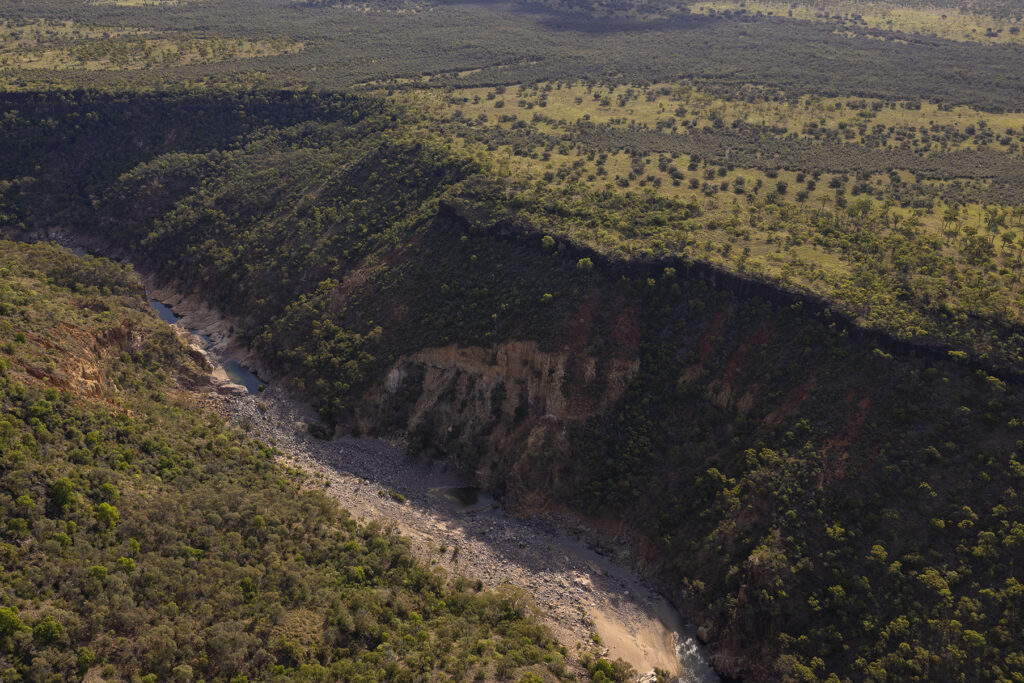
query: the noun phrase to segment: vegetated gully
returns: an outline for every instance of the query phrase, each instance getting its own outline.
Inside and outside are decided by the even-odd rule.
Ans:
[[[474,487],[466,474],[409,456],[400,445],[376,439],[344,437],[326,441],[310,437],[307,426],[316,420],[315,412],[277,385],[267,384],[244,365],[255,363],[233,343],[224,317],[194,297],[155,287],[149,291],[152,308],[193,346],[202,348],[214,368],[210,378],[217,391],[198,392],[196,400],[235,422],[251,435],[279,449],[288,465],[301,467],[356,517],[393,523],[411,542],[418,557],[493,588],[507,582],[526,590],[542,610],[557,638],[575,650],[574,659],[585,651],[630,662],[641,675],[658,668],[687,683],[709,683],[720,680],[695,637],[696,628],[684,621],[670,603],[639,576],[602,554],[593,531],[585,529],[579,520],[549,515],[519,518],[506,514],[490,496]]]

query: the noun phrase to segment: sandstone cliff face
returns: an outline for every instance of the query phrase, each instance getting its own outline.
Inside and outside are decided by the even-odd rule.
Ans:
[[[502,492],[508,503],[521,509],[537,509],[559,473],[536,465],[568,450],[566,439],[568,426],[611,411],[640,365],[637,358],[600,358],[566,351],[543,351],[535,341],[511,341],[488,348],[449,346],[425,349],[397,360],[381,385],[370,391],[357,412],[358,426],[365,431],[383,429],[410,434],[411,448],[453,458],[460,466],[474,468],[483,486]]]

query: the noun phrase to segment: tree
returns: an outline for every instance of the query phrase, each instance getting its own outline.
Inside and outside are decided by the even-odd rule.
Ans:
[[[119,514],[116,507],[104,502],[97,507],[96,514],[97,521],[108,530],[112,530],[116,525],[119,520]]]
[[[0,607],[0,639],[5,639],[17,632],[26,629],[20,618],[17,608],[13,607]]]
[[[64,635],[64,626],[50,615],[46,615],[33,629],[33,638],[37,641],[44,644],[52,644],[62,639]]]
[[[949,225],[957,225],[957,233],[959,231],[960,206],[957,204],[953,204],[946,207],[943,213],[942,220],[942,230],[945,231]]]
[[[74,502],[75,494],[75,487],[73,482],[64,476],[56,480],[51,488],[51,497],[55,505],[62,509],[67,509]]]

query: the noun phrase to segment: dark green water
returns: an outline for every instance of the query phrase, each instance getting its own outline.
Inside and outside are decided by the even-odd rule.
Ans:
[[[256,394],[266,383],[250,370],[244,366],[236,358],[228,358],[221,364],[231,382],[244,386],[250,394]],[[160,319],[169,324],[175,324],[180,320],[180,316],[175,315],[168,306],[150,297],[149,303],[159,315]],[[202,337],[209,343],[211,341],[206,337]]]

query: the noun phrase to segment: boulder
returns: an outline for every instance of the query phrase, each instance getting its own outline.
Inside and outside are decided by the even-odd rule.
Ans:
[[[244,396],[249,394],[248,390],[245,386],[229,382],[225,382],[217,385],[217,392],[222,395],[233,396]]]
[[[707,618],[702,625],[697,628],[696,633],[697,638],[702,642],[706,644],[715,639],[718,634],[718,626],[712,619]]]

